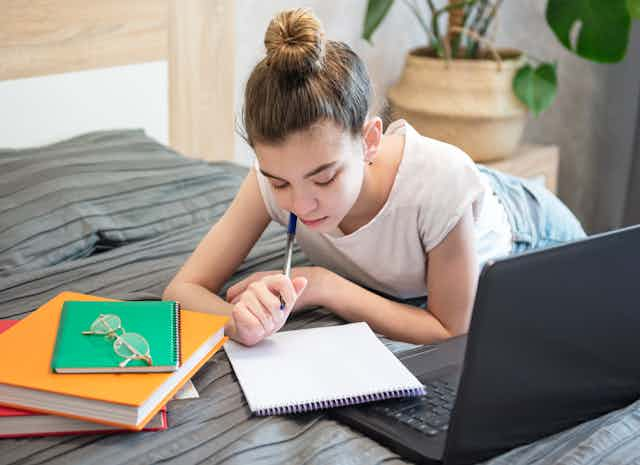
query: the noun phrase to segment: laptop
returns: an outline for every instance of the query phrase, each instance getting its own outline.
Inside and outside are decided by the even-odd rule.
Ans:
[[[528,252],[487,263],[481,272],[468,336],[456,337],[436,345],[419,347],[396,355],[427,387],[427,396],[383,401],[329,410],[330,415],[386,445],[407,459],[426,464],[469,464],[481,461],[630,404],[640,396],[640,371],[637,366],[640,349],[640,304],[637,291],[640,272],[640,229],[640,225],[597,235],[551,248]]]

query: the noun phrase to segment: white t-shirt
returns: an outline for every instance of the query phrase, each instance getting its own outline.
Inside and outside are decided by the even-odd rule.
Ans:
[[[426,295],[426,260],[428,252],[440,243],[458,222],[466,208],[471,204],[474,218],[476,250],[480,266],[489,259],[509,254],[512,246],[511,228],[502,205],[494,194],[488,179],[478,169],[468,155],[455,146],[420,135],[405,120],[397,120],[389,126],[385,134],[404,134],[405,138],[403,153],[395,180],[386,203],[371,221],[352,233],[345,236],[338,228],[329,234],[311,230],[299,221],[295,239],[305,254],[314,264],[331,270],[354,282],[399,298],[410,298]],[[256,161],[257,180],[268,212],[272,220],[287,226],[289,213],[278,207],[270,183],[260,172]]]

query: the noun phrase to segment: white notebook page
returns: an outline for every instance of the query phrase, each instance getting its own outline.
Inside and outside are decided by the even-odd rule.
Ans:
[[[424,394],[424,386],[378,339],[366,323],[353,323],[344,325],[279,332],[249,348],[229,340],[224,346],[251,410],[259,415],[296,412],[369,401],[379,399]]]

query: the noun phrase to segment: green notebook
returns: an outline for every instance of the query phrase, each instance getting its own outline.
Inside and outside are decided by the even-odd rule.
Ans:
[[[179,303],[172,301],[131,301],[109,302],[83,301],[66,301],[62,309],[51,366],[55,373],[170,372],[174,371],[180,366],[180,314]],[[82,334],[91,329],[92,325],[101,315],[117,315],[124,330],[118,330],[117,334],[121,336],[125,333],[137,333],[146,340],[149,353],[151,360],[151,366],[144,360],[130,358],[118,354],[114,348],[114,342],[118,338],[97,334]],[[120,339],[118,350],[121,354],[125,352],[130,353]],[[110,328],[114,320],[110,316],[107,320]],[[134,335],[126,341],[140,341]],[[126,361],[126,367],[119,366]],[[105,328],[101,324],[96,329]],[[136,350],[141,346],[135,345]]]

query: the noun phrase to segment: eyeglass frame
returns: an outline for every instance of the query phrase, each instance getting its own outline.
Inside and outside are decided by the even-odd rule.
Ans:
[[[109,338],[114,337],[113,348],[115,353],[119,356],[125,359],[118,365],[123,369],[131,360],[144,360],[149,366],[153,365],[150,349],[150,346],[145,337],[137,333],[127,333],[122,324],[121,318],[115,314],[101,314],[91,323],[91,327],[100,321],[108,331],[104,332],[88,330],[81,333],[84,335],[103,335]],[[130,344],[122,336],[126,334],[134,334],[140,337],[145,343],[147,347],[147,353],[142,354]],[[116,350],[115,346],[118,341],[127,347],[134,356],[126,357],[122,355]],[[112,328],[106,320],[106,317],[116,317],[120,323],[117,328]],[[117,330],[122,330],[122,334],[118,334]]]

